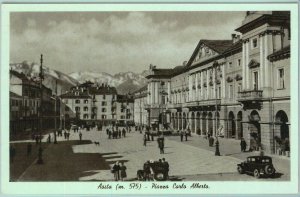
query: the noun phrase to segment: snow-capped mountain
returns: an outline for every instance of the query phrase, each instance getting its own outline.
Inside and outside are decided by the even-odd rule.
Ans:
[[[43,65],[43,70],[45,77],[43,78],[45,78],[42,84],[51,89],[53,94],[57,93],[59,95],[67,91],[73,86],[74,86],[79,83],[78,82],[77,80],[59,71],[51,69],[51,68],[44,66]],[[11,63],[9,68],[19,73],[23,73],[27,76],[33,79],[38,77],[40,71],[40,67],[38,64],[34,63],[30,63],[26,61],[25,61],[21,63]]]
[[[103,84],[101,83],[107,84],[111,86],[116,87],[119,94],[123,94],[128,93],[134,91],[145,84],[146,84],[146,79],[142,74],[130,72],[123,72],[113,75],[107,74],[109,73],[102,72],[96,73],[98,72],[83,71],[85,72],[75,72],[68,75],[77,80],[81,83],[83,83],[87,81],[90,81],[94,83]]]

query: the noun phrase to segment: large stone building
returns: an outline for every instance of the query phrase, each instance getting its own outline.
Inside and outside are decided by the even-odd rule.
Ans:
[[[33,132],[37,132],[41,126],[43,130],[44,129],[53,129],[59,127],[59,123],[60,111],[59,112],[60,105],[59,101],[53,99],[52,91],[48,88],[43,85],[41,89],[39,82],[35,81],[31,78],[22,73],[11,70],[10,73],[10,132],[12,135],[16,135],[20,134],[24,131]],[[41,100],[41,92],[42,94],[42,103]],[[55,107],[58,109],[55,112]],[[42,108],[39,107],[42,105]]]
[[[115,87],[111,87],[105,84],[99,85],[89,82],[87,82],[71,88],[71,90],[61,95],[62,102],[66,105],[68,109],[66,113],[69,111],[76,115],[76,119],[82,121],[82,123],[95,126],[100,124],[105,125],[113,123],[133,121],[133,116],[128,115],[133,113],[133,100],[123,95],[118,95]],[[70,115],[68,118],[72,118]],[[77,120],[72,120],[74,122]]]
[[[149,85],[146,85],[136,91],[132,93],[134,97],[134,121],[135,125],[136,125],[142,126],[149,125],[148,120],[148,113],[146,109],[145,110],[145,105],[147,105],[147,101],[148,95],[147,86]]]
[[[244,138],[251,149],[258,149],[262,147],[266,152],[276,153],[283,141],[289,141],[290,113],[290,82],[289,78],[290,66],[290,17],[289,12],[281,12],[269,11],[267,12],[247,12],[241,26],[235,30],[240,34],[232,34],[232,40],[200,40],[198,44],[187,63],[173,69],[161,69],[151,66],[147,77],[149,82],[147,87],[148,93],[145,108],[148,112],[149,125],[154,124],[154,122],[160,120],[161,125],[176,130],[190,129],[193,134],[204,135],[223,136],[227,138],[239,139]]]

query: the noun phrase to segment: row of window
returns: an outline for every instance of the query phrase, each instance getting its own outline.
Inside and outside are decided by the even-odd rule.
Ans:
[[[104,101],[100,104],[103,106],[107,106],[107,102],[105,101]],[[75,101],[76,104],[80,104],[81,102],[81,100],[77,99]],[[89,102],[87,99],[83,101],[84,104],[88,104]],[[66,105],[68,102],[68,100],[66,100]]]
[[[285,73],[283,68],[279,68],[278,70],[277,77],[278,78],[277,83],[277,89],[284,89],[285,87]],[[186,102],[188,100],[189,94],[190,93],[185,93],[187,94],[182,93],[181,95],[179,94],[174,94],[172,98],[171,96],[173,102],[176,103]],[[259,75],[258,71],[254,71],[252,74],[253,91],[254,90],[258,90],[259,88]],[[228,89],[228,97],[229,99],[233,99],[234,97],[234,89],[233,84],[229,84]],[[203,94],[205,95],[204,98],[208,99],[206,95],[208,89],[209,90],[210,90],[209,94],[211,99],[212,98],[213,98],[214,93],[214,89],[213,87],[209,89],[205,88],[203,88]],[[218,87],[217,90],[217,99],[220,99],[221,97],[221,87]],[[238,89],[237,93],[242,91],[242,84],[239,83],[237,87]],[[199,90],[199,95],[201,95],[201,90]],[[195,95],[192,92],[193,96]]]
[[[83,119],[89,119],[89,114],[84,114],[83,117]],[[103,119],[107,119],[107,116],[106,115],[102,115],[101,118]],[[91,118],[92,119],[96,119],[96,116],[92,115]]]

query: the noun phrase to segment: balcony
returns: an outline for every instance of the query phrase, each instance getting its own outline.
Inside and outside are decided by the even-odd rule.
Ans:
[[[261,100],[263,95],[263,91],[261,90],[245,90],[247,91],[238,92],[238,96],[237,100],[241,102],[243,101],[256,100]]]

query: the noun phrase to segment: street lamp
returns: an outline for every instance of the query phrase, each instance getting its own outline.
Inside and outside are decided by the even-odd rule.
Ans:
[[[42,123],[42,107],[43,91],[43,86],[42,82],[44,78],[43,71],[43,66],[42,68],[43,60],[43,56],[41,53],[40,62],[40,70],[39,77],[40,81],[39,79],[40,95],[40,101],[39,114],[38,112],[39,116],[39,125],[40,137],[41,139]],[[42,151],[41,140],[39,144],[38,157],[37,164],[41,164],[45,163],[43,161],[42,155],[43,149]]]
[[[220,68],[218,62],[215,62],[213,65],[213,69],[215,69],[215,74],[214,78],[215,84],[215,97],[216,101],[215,106],[215,129],[216,145],[215,156],[220,156],[219,146],[218,135],[217,137],[218,121],[218,101],[217,97],[218,99],[217,90],[217,69],[219,69]]]

